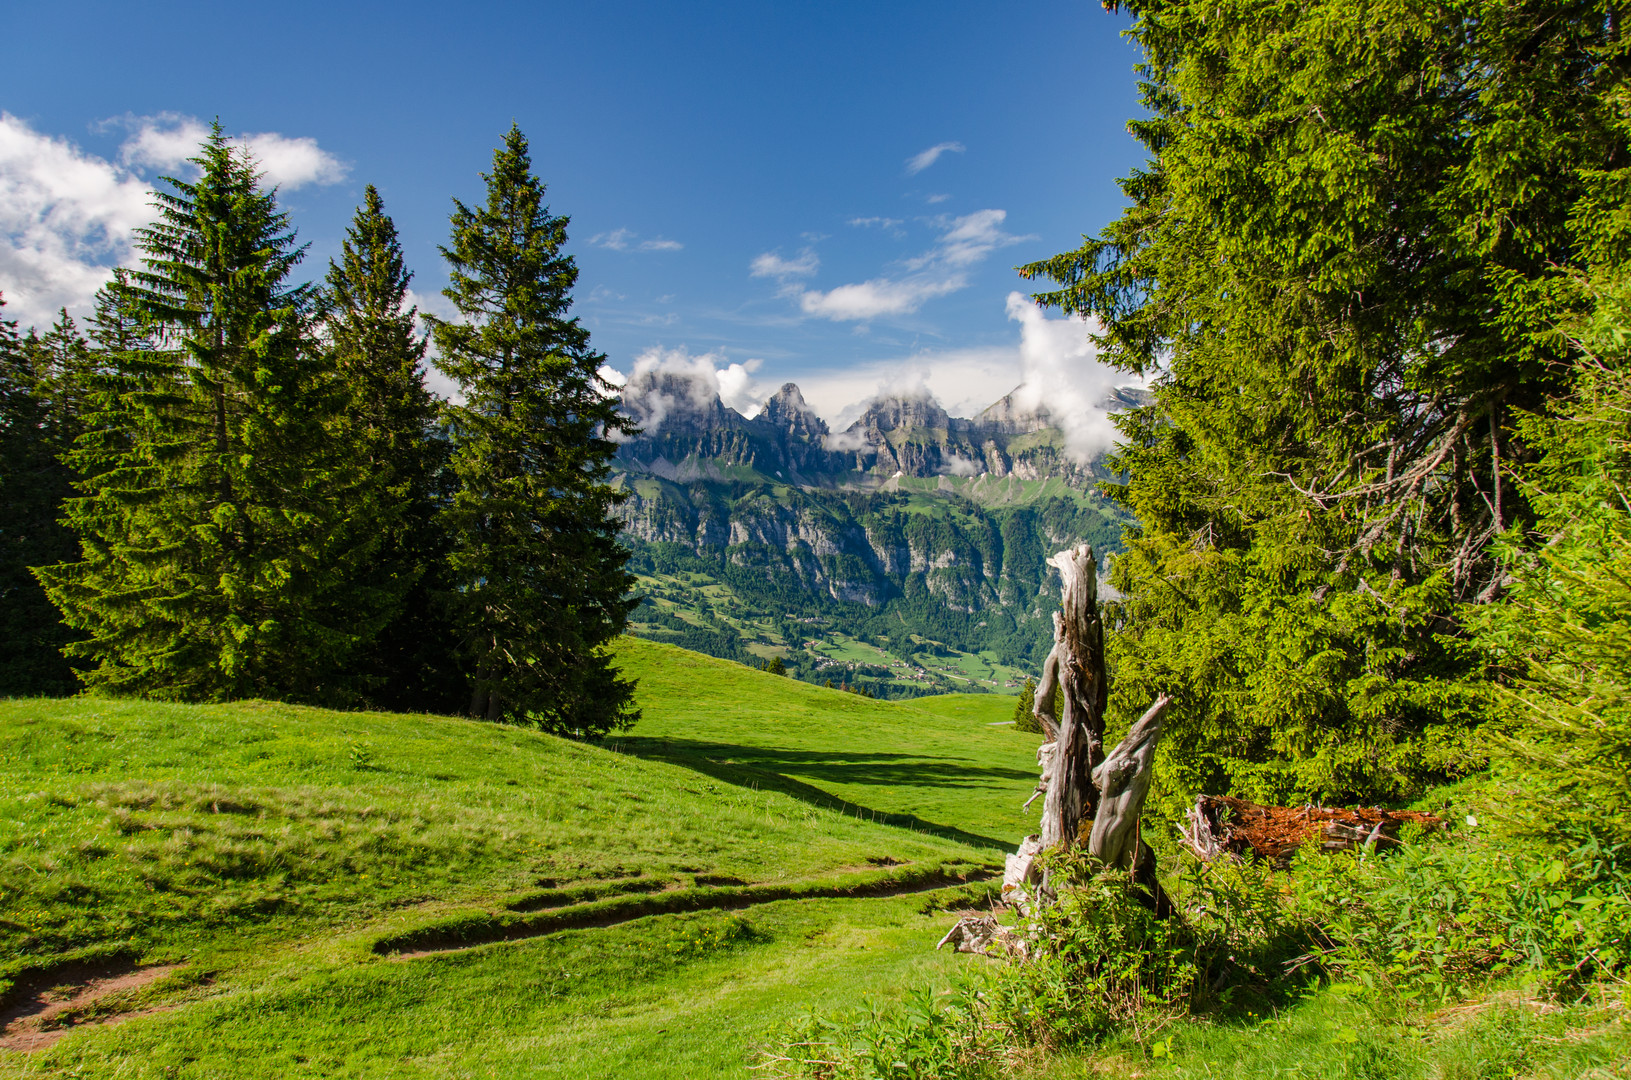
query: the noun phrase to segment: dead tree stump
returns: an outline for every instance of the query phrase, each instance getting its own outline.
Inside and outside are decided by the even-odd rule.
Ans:
[[[1041,817],[1041,843],[1045,847],[1076,842],[1083,821],[1093,817],[1098,796],[1091,776],[1103,757],[1104,710],[1108,694],[1103,653],[1103,630],[1097,603],[1097,568],[1091,547],[1082,545],[1051,557],[1048,563],[1059,570],[1062,580],[1062,603],[1054,647],[1035,698],[1039,703],[1048,701],[1050,667],[1056,672],[1061,707],[1051,769]]]
[[[1027,837],[1019,858],[1011,858],[1003,894],[1019,896],[1034,877],[1034,854],[1048,848],[1073,846],[1082,841],[1086,826],[1088,851],[1107,865],[1131,871],[1159,915],[1170,913],[1170,906],[1155,877],[1153,852],[1141,839],[1139,823],[1150,784],[1155,750],[1163,731],[1163,715],[1172,700],[1162,693],[1107,760],[1103,751],[1104,713],[1108,697],[1103,625],[1098,610],[1096,562],[1091,547],[1083,544],[1048,560],[1062,575],[1062,610],[1054,616],[1054,643],[1035,694],[1034,713],[1050,740],[1038,752],[1044,798],[1039,837]],[[1056,718],[1051,710],[1055,687],[1059,689],[1060,715]]]

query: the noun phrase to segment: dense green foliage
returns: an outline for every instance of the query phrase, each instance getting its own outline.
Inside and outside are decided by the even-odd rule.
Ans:
[[[1468,732],[1488,714],[1482,657],[1467,638],[1465,608],[1497,598],[1505,578],[1493,541],[1535,513],[1506,468],[1536,456],[1520,420],[1563,386],[1579,352],[1553,326],[1580,301],[1566,268],[1604,255],[1592,209],[1616,204],[1627,147],[1611,92],[1626,64],[1610,6],[1602,3],[1281,3],[1132,0],[1133,36],[1145,53],[1143,99],[1151,115],[1130,125],[1152,158],[1122,184],[1133,205],[1081,249],[1024,268],[1061,284],[1043,302],[1097,316],[1114,362],[1155,376],[1155,403],[1126,420],[1122,498],[1140,523],[1112,577],[1125,596],[1113,645],[1122,712],[1136,711],[1161,688],[1180,694],[1163,771],[1168,791],[1223,790],[1270,800],[1400,797],[1479,765]]]
[[[450,295],[464,319],[435,325],[444,362],[465,392],[461,405],[443,407],[423,382],[429,342],[419,333],[402,246],[377,190],[370,185],[322,286],[294,279],[305,252],[249,155],[215,127],[192,162],[199,176],[153,194],[157,220],[136,232],[140,269],[117,268],[97,295],[88,342],[67,315],[42,335],[0,319],[0,482],[7,518],[0,530],[0,693],[70,693],[77,682],[104,691],[185,702],[262,697],[327,705],[463,710],[475,683],[474,714],[594,737],[628,720],[629,686],[610,671],[603,646],[621,629],[629,603],[605,463],[625,422],[607,397],[586,332],[566,315],[577,270],[560,252],[566,220],[549,216],[517,130],[499,153],[486,209],[456,207]]]
[[[1520,477],[1525,495],[1538,512],[1531,546],[1516,536],[1503,552],[1514,582],[1506,599],[1487,614],[1481,637],[1514,677],[1514,685],[1501,695],[1512,716],[1499,735],[1502,770],[1517,777],[1518,811],[1527,815],[1527,828],[1554,833],[1560,825],[1631,845],[1631,371],[1627,346],[1631,333],[1631,278],[1616,274],[1595,282],[1593,314],[1574,326],[1590,358],[1580,371],[1574,394],[1554,416],[1530,416],[1521,430],[1541,455]]]
[[[341,432],[365,465],[363,482],[350,498],[351,510],[376,524],[380,542],[364,573],[390,604],[393,617],[359,649],[357,659],[371,701],[397,708],[446,709],[461,682],[448,606],[447,535],[435,515],[446,488],[446,445],[438,428],[438,410],[422,379],[428,341],[416,331],[417,312],[407,301],[411,273],[407,271],[395,227],[376,189],[369,184],[342,246],[341,261],[330,264],[326,282],[326,341],[332,365],[347,397]]]
[[[615,446],[610,436],[631,430],[599,372],[605,358],[589,348],[589,334],[568,312],[578,269],[562,251],[568,219],[551,215],[543,201],[545,186],[532,174],[526,139],[514,126],[494,156],[485,203],[474,210],[455,200],[451,246],[441,249],[452,270],[445,294],[463,317],[459,322],[429,318],[442,369],[457,382],[466,400],[449,408],[452,466],[459,483],[443,516],[454,539],[450,558],[463,650],[475,672],[471,715],[535,723],[554,731],[599,735],[632,722],[632,685],[616,676],[604,647],[621,631],[633,602],[624,599],[632,583],[610,511],[619,496],[605,483]]]
[[[686,541],[651,541],[624,533],[639,591],[654,600],[631,614],[633,632],[724,658],[754,663],[752,646],[778,649],[791,675],[806,681],[858,684],[877,696],[902,697],[984,686],[1001,691],[1017,689],[1019,672],[1037,672],[1051,645],[1057,593],[1044,559],[1059,548],[1086,541],[1105,554],[1118,551],[1122,519],[1100,500],[1047,496],[1028,504],[988,507],[952,494],[857,493],[741,483],[680,485],[641,480],[640,531],[691,537]],[[746,537],[735,544],[709,542],[709,523],[727,520]],[[863,651],[827,648],[836,635],[864,644]],[[783,534],[824,538],[829,542],[773,541]]]
[[[73,473],[61,459],[78,435],[77,404],[92,363],[89,349],[66,312],[45,335],[18,336],[15,322],[3,319],[4,301],[0,296],[0,504],[6,508],[0,526],[0,690],[0,694],[64,694],[76,687],[73,669],[60,651],[73,637],[30,570],[71,557],[76,553],[75,535],[58,521],[63,501],[72,495]]]
[[[245,155],[229,146],[217,127],[195,160],[201,178],[155,196],[160,218],[138,234],[146,269],[131,273],[122,298],[160,348],[107,353],[108,372],[95,379],[82,422],[86,430],[68,454],[83,495],[66,503],[66,518],[81,540],[81,558],[40,571],[67,624],[84,635],[68,651],[90,662],[86,682],[109,690],[185,700],[259,696],[345,702],[358,696],[349,673],[357,642],[376,630],[388,611],[387,599],[359,573],[377,544],[374,523],[345,504],[363,474],[330,427],[340,403],[309,338],[317,304],[313,288],[287,281],[303,253]]]

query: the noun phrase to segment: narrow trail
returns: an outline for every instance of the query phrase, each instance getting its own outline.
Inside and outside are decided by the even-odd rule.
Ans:
[[[998,872],[988,867],[959,865],[907,870],[882,876],[862,874],[783,883],[707,886],[656,893],[623,894],[604,899],[530,911],[513,909],[455,917],[381,938],[370,947],[373,954],[404,961],[437,956],[503,942],[521,941],[569,930],[609,927],[651,916],[703,911],[733,911],[790,899],[873,899],[933,892],[993,880]],[[181,1003],[145,1002],[135,993],[184,967],[180,964],[140,966],[129,959],[95,964],[79,962],[22,973],[0,1000],[0,1049],[25,1052],[43,1051],[73,1032],[112,1025],[177,1008]]]
[[[36,1051],[45,1049],[73,1031],[92,1026],[104,1026],[166,1010],[162,1006],[100,1012],[109,1005],[108,998],[144,987],[178,970],[182,965],[161,965],[142,967],[126,962],[100,965],[80,964],[65,965],[23,975],[12,987],[0,1012],[0,1048],[17,1051]]]
[[[372,948],[374,953],[408,961],[492,944],[534,938],[568,930],[609,927],[649,916],[702,911],[731,911],[791,899],[867,899],[923,893],[993,880],[999,875],[993,868],[935,868],[929,871],[847,882],[842,879],[680,890],[630,896],[523,913],[489,913],[446,920],[377,940]]]

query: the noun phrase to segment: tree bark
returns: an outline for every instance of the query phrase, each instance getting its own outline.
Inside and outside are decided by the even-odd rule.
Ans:
[[[1138,827],[1153,772],[1153,757],[1164,728],[1162,716],[1173,699],[1162,693],[1093,775],[1099,793],[1098,806],[1089,841],[1089,852],[1109,866],[1133,870],[1141,842]]]
[[[1090,545],[1082,545],[1051,557],[1048,563],[1059,570],[1062,581],[1062,607],[1054,649],[1060,693],[1061,715],[1041,823],[1041,842],[1044,847],[1076,844],[1083,821],[1092,818],[1097,808],[1097,793],[1092,777],[1101,760],[1107,685],[1103,651],[1103,630],[1097,607],[1097,568]],[[1045,669],[1043,682],[1046,687],[1049,675]],[[1044,700],[1039,686],[1038,700]]]

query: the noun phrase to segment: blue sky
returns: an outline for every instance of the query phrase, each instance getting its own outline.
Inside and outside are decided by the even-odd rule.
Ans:
[[[80,307],[106,263],[128,256],[128,230],[146,214],[141,194],[209,117],[245,136],[282,186],[282,200],[311,251],[308,273],[320,276],[366,183],[377,184],[400,228],[422,305],[437,311],[450,197],[477,200],[492,150],[513,118],[528,136],[554,212],[566,214],[581,275],[576,308],[615,370],[670,363],[711,370],[728,400],[744,408],[785,381],[797,381],[829,422],[849,415],[878,388],[925,385],[955,412],[969,413],[1021,382],[1094,376],[1091,352],[1070,343],[1087,328],[1040,320],[1009,295],[1024,288],[1011,267],[1073,246],[1120,211],[1116,179],[1143,160],[1124,123],[1137,113],[1133,47],[1119,36],[1127,21],[1093,3],[744,3],[188,4],[60,3],[16,5],[7,15],[7,61],[0,70],[0,282],[11,316],[42,323],[57,303]]]

